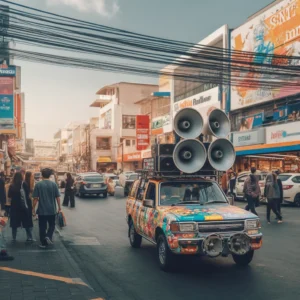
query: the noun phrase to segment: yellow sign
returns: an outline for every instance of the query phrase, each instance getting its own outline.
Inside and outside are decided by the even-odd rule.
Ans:
[[[109,157],[99,157],[97,161],[97,162],[102,163],[107,163],[112,162],[111,158]]]

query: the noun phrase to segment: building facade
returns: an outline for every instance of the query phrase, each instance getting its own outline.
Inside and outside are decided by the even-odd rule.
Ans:
[[[230,115],[232,127],[232,140],[236,148],[237,157],[236,164],[236,170],[248,170],[252,165],[261,170],[270,171],[276,169],[291,172],[300,172],[300,166],[299,157],[300,151],[300,81],[298,86],[270,88],[259,85],[251,88],[231,86]],[[279,55],[299,56],[300,50],[300,14],[299,10],[300,0],[288,1],[274,1],[267,7],[250,17],[244,24],[232,31],[231,36],[231,46],[232,50],[256,52]],[[295,67],[300,65],[299,59],[285,61]],[[276,65],[276,60],[266,58],[260,62]],[[245,76],[245,74],[234,74],[240,76]]]
[[[99,108],[99,126],[91,130],[90,140],[91,150],[91,168],[95,170],[100,170],[104,171],[114,169],[120,169],[129,170],[136,169],[141,160],[135,155],[129,155],[127,160],[124,159],[127,154],[134,153],[136,132],[136,117],[140,112],[140,107],[135,102],[146,97],[157,90],[157,85],[122,82],[101,88],[97,93],[98,98],[90,106]],[[123,154],[118,158],[118,154],[121,150]]]

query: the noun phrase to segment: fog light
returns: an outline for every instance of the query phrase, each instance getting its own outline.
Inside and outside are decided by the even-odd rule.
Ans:
[[[230,239],[228,243],[228,246],[231,252],[237,255],[243,255],[250,251],[251,245],[251,241],[249,237],[245,234],[234,234]]]
[[[219,256],[222,252],[224,247],[223,244],[222,237],[218,235],[214,234],[209,236],[203,241],[202,246],[203,252],[207,254],[207,255],[211,257],[215,257]]]

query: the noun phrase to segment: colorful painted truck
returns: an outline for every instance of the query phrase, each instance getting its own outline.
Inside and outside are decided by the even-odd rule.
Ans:
[[[143,238],[156,245],[158,261],[161,269],[167,271],[176,264],[176,255],[206,255],[212,257],[216,257],[220,255],[224,257],[231,255],[236,264],[244,266],[249,264],[253,260],[254,251],[260,248],[262,244],[262,236],[259,217],[247,211],[231,205],[229,200],[215,181],[201,178],[183,178],[179,177],[170,179],[164,178],[142,178],[135,181],[129,193],[126,205],[126,212],[128,227],[128,235],[131,246],[135,248],[140,248]]]

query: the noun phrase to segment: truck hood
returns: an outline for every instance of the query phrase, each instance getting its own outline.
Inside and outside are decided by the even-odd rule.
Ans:
[[[164,215],[169,219],[180,222],[184,222],[193,221],[195,222],[208,221],[238,220],[257,218],[257,216],[243,209],[225,204],[221,204],[199,205],[191,205],[168,207],[161,207]]]

